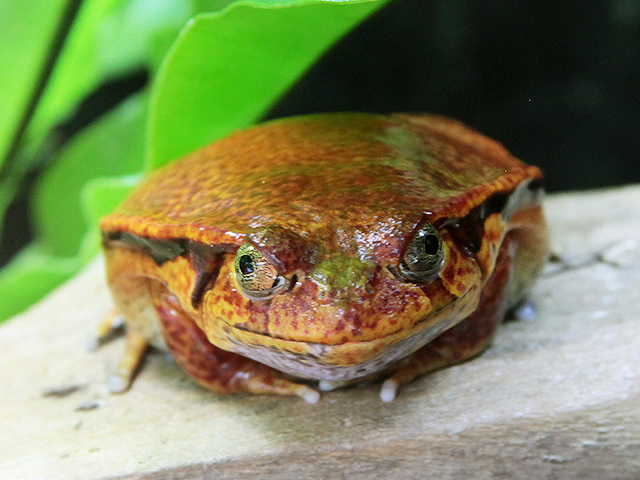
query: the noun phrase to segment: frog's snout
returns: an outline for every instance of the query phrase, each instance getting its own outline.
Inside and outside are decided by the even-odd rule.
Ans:
[[[334,300],[342,300],[356,298],[373,294],[374,290],[373,283],[379,267],[375,264],[363,261],[355,257],[343,256],[335,256],[327,259],[317,264],[307,277],[316,284],[319,299],[330,298]]]

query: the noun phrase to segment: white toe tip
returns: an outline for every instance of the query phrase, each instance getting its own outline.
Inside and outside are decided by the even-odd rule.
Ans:
[[[308,403],[310,404],[314,404],[318,402],[320,398],[320,394],[316,391],[310,388],[306,388],[302,390],[301,390],[298,395],[302,398]]]
[[[329,380],[320,380],[318,384],[318,386],[319,390],[324,391],[330,391],[335,389],[339,387],[341,383]]]
[[[384,382],[380,391],[380,397],[383,402],[387,403],[393,401],[396,397],[397,391],[399,386],[397,382],[393,380],[389,379]]]
[[[107,379],[106,384],[107,389],[112,393],[120,393],[125,391],[128,387],[128,383],[126,379],[120,376],[116,375],[112,375]]]
[[[117,329],[123,327],[125,324],[124,317],[120,315],[119,315],[112,319],[111,326],[112,329]]]
[[[527,300],[516,308],[514,312],[515,317],[519,320],[530,321],[536,320],[538,314],[536,305],[531,300]]]

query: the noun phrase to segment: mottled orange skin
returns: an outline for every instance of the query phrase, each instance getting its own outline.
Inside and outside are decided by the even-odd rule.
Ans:
[[[210,257],[178,256],[160,264],[139,250],[116,240],[105,242],[109,282],[118,306],[131,328],[153,343],[161,344],[158,334],[149,324],[154,314],[139,314],[150,304],[160,316],[166,341],[175,353],[188,351],[172,343],[183,327],[203,331],[201,338],[222,350],[237,353],[302,377],[347,380],[385,371],[467,317],[473,318],[479,304],[500,304],[475,323],[491,324],[491,334],[478,334],[464,359],[485,348],[507,307],[522,297],[539,271],[547,252],[547,231],[540,204],[536,199],[514,200],[508,219],[498,212],[482,219],[480,244],[474,253],[458,241],[452,222],[468,217],[493,194],[525,191],[527,182],[541,178],[540,170],[516,160],[501,145],[452,120],[434,116],[345,114],[330,114],[279,120],[236,133],[152,174],[117,210],[100,222],[105,235],[126,232],[148,239],[184,240],[218,248]],[[234,254],[245,240],[260,250],[282,275],[293,282],[291,288],[269,300],[251,300],[242,294],[234,274]],[[438,277],[422,285],[401,280],[394,272],[412,236],[426,222],[436,225],[445,244],[446,262]],[[192,294],[207,266],[220,270],[195,304]],[[219,391],[241,391],[250,389],[213,388]],[[420,367],[417,374],[432,369]]]

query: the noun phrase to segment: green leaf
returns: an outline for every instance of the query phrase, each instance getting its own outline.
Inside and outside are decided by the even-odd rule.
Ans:
[[[22,140],[22,147],[11,160],[0,180],[0,218],[13,198],[6,194],[15,191],[27,173],[38,167],[38,162],[49,162],[57,147],[57,138],[53,126],[69,117],[85,97],[108,79],[121,76],[134,69],[159,63],[186,21],[201,8],[216,8],[210,2],[195,0],[84,0],[63,45],[39,102]],[[74,0],[40,0],[36,2],[24,2],[16,0],[0,0],[0,61],[4,70],[0,78],[0,104],[3,108],[0,117],[0,164],[3,160],[5,151],[14,140],[17,125],[22,121],[36,81],[42,73],[44,60],[50,49],[51,40],[61,20],[61,11]]]
[[[0,184],[0,235],[2,232],[1,228],[4,223],[4,216],[8,207],[16,193],[17,189],[17,185],[12,182],[4,182]]]
[[[3,163],[43,67],[53,37],[56,31],[61,15],[67,2],[66,0],[43,0],[26,2],[22,0],[1,0],[0,5],[0,63],[2,70],[0,77],[0,103],[2,112],[0,116],[0,165]]]
[[[116,206],[124,200],[141,178],[141,174],[118,177],[106,177],[93,179],[85,185],[82,192],[82,199],[83,215],[90,227],[88,232],[82,241],[79,255],[83,263],[88,262],[99,250],[100,233],[98,227],[99,220],[104,216],[111,212]]]
[[[176,33],[192,14],[189,0],[85,0],[65,44],[44,95],[28,130],[28,141],[33,145],[38,145],[47,131],[55,124],[67,118],[82,99],[107,80],[148,64],[153,35],[170,27]]]
[[[228,0],[85,0],[62,51],[44,95],[31,123],[27,136],[32,148],[38,145],[47,131],[55,124],[67,118],[82,99],[104,82],[145,66],[155,71],[181,29],[192,16],[202,11],[216,11],[228,4]]]
[[[114,210],[116,206],[122,202],[140,180],[143,175],[140,174],[117,177],[107,177],[97,178],[87,183],[83,189],[82,194],[83,215],[87,220],[89,224],[97,226],[100,219]]]
[[[81,240],[89,227],[84,220],[80,202],[81,191],[88,180],[107,175],[128,175],[141,171],[143,159],[144,122],[146,117],[146,97],[139,95],[122,104],[98,121],[87,128],[69,142],[52,165],[44,172],[35,190],[33,200],[33,208],[36,236],[44,251],[52,255],[64,257],[77,255]]]
[[[93,226],[85,236],[81,245],[80,254],[75,257],[60,257],[48,254],[41,244],[37,242],[22,250],[12,263],[0,270],[0,322],[20,312],[43,297],[54,288],[73,276],[97,254],[99,247],[99,231],[97,227],[97,220],[114,208],[127,194],[139,179],[139,175],[125,177],[96,179],[88,183],[83,190],[83,198]]]
[[[78,261],[74,259],[53,257],[44,253],[38,245],[34,244],[22,250],[15,260],[9,265],[0,271],[0,322],[18,313],[41,298],[56,286],[70,278],[79,268]]]
[[[172,159],[178,158],[229,133],[233,129],[247,126],[258,119],[299,77],[325,50],[361,20],[384,4],[386,0],[364,1],[323,2],[306,0],[276,1],[263,0],[251,2],[238,2],[219,13],[199,15],[192,20],[181,34],[161,67],[153,90],[146,156],[147,168],[154,168]]]
[[[19,312],[43,296],[56,286],[70,278],[97,254],[99,247],[99,233],[97,225],[99,218],[114,208],[126,195],[140,178],[134,175],[115,179],[93,177],[97,175],[137,172],[141,169],[143,154],[143,134],[146,109],[146,97],[140,95],[123,104],[107,116],[77,136],[62,152],[58,162],[46,171],[36,190],[34,201],[38,230],[38,241],[25,249],[7,266],[0,270],[0,321]]]

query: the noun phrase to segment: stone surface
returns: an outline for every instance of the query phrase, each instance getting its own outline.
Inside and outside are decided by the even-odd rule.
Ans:
[[[564,263],[551,265],[533,293],[539,317],[505,323],[491,348],[478,359],[432,374],[402,389],[394,403],[381,403],[376,385],[326,393],[316,406],[294,398],[215,395],[196,386],[172,363],[160,354],[150,355],[131,391],[119,396],[108,395],[103,382],[122,350],[122,339],[91,352],[84,347],[111,306],[99,262],[30,310],[0,327],[0,479],[37,479],[302,478],[442,478],[640,478],[640,186],[621,189],[557,195],[547,201],[555,246]]]

